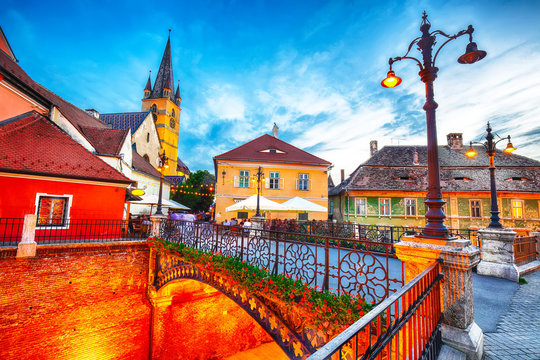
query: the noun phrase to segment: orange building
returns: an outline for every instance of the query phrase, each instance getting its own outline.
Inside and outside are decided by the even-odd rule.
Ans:
[[[215,218],[218,223],[233,217],[240,219],[247,218],[255,215],[254,211],[227,212],[226,208],[257,193],[256,174],[260,165],[264,173],[261,195],[270,200],[281,203],[297,196],[327,208],[328,200],[328,171],[331,163],[278,139],[278,128],[274,125],[273,136],[266,134],[225,153],[214,157],[214,163],[216,178],[216,199]],[[268,218],[294,218],[302,220],[312,219],[323,220],[327,219],[327,212],[315,212],[311,213],[297,212],[261,212]]]

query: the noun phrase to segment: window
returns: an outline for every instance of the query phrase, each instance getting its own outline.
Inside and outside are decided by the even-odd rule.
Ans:
[[[237,212],[237,219],[248,219],[248,212]]]
[[[170,126],[173,130],[174,129],[176,124],[175,119],[171,117],[170,120]]]
[[[405,199],[405,215],[408,216],[416,216],[417,214],[417,205],[416,207],[417,202],[416,199],[407,198],[409,199]]]
[[[388,198],[380,198],[379,201],[379,215],[382,216],[389,216],[390,214],[390,199]]]
[[[304,213],[298,213],[298,220],[301,221],[305,221],[309,220],[308,217],[308,213],[306,212]]]
[[[300,173],[298,176],[297,182],[298,186],[297,185],[298,190],[307,191],[309,190],[309,174],[305,173]]]
[[[176,117],[175,111],[173,108],[171,116],[174,118]]]
[[[149,157],[146,153],[144,156],[143,154],[143,158],[148,162],[150,162]]]
[[[367,215],[366,208],[366,198],[357,198],[355,199],[356,215],[359,216],[363,216]]]
[[[156,111],[157,113],[157,105],[155,104],[154,103],[151,107],[151,111],[155,113]]]
[[[244,188],[249,188],[250,174],[250,172],[246,170],[240,170],[239,175],[239,187]]]
[[[521,200],[512,200],[512,214],[513,218],[523,218],[523,201]]]
[[[279,172],[270,172],[269,187],[271,189],[279,189],[280,187],[280,176]]]
[[[147,135],[146,141],[149,142],[150,140],[150,135],[148,132]]]
[[[332,214],[333,214],[334,208],[334,200],[332,199],[333,200],[329,200],[329,213]]]
[[[37,226],[55,226],[59,227],[67,225],[66,223],[70,197],[50,196],[39,196],[38,199],[37,222]]]
[[[481,217],[481,200],[470,200],[470,216],[478,218]]]

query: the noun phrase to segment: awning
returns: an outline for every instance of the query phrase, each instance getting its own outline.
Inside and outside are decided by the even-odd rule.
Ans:
[[[243,210],[250,210],[255,211],[257,207],[257,195],[253,195],[243,200],[230,206],[225,209],[228,212]],[[262,196],[259,196],[259,206],[260,210],[267,211],[287,211],[287,208],[280,204],[276,202],[270,200]]]
[[[292,211],[319,212],[328,212],[328,209],[325,207],[305,199],[297,196],[297,197],[292,198],[282,204],[284,206],[289,210]]]

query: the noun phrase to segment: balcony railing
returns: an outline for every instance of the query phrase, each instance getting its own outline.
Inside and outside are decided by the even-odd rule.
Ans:
[[[21,239],[22,234],[23,230],[24,220],[23,218],[0,218],[0,246],[16,246]]]
[[[437,359],[442,345],[439,323],[441,318],[441,291],[440,284],[442,276],[439,263],[435,263],[413,279],[397,292],[393,294],[364,316],[309,357],[308,360],[337,359],[349,360],[355,359]]]
[[[392,245],[368,241],[277,231],[248,229],[204,223],[195,223],[173,220],[164,220],[160,225],[161,237],[173,242],[182,243],[198,249],[216,251],[226,256],[238,257],[254,265],[271,270],[275,274],[281,273],[302,279],[312,286],[361,296],[367,300],[378,302],[387,297],[403,285],[403,265],[392,253]]]

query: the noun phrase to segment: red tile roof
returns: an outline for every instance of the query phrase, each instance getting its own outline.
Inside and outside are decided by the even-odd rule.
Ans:
[[[132,181],[98,157],[87,150],[49,120],[36,112],[32,111],[7,120],[0,123],[0,171],[15,173],[32,174],[65,178],[80,179],[118,183],[132,183]]]
[[[214,157],[214,160],[237,160],[274,163],[277,162],[303,164],[326,165],[331,165],[331,163],[285,142],[271,135],[266,134],[257,138],[234,149],[220,155]],[[266,150],[278,150],[275,152],[263,152]]]
[[[90,140],[94,146],[99,155],[119,155],[123,144],[125,140],[129,133],[129,130],[104,129],[92,127],[82,127],[81,129],[86,138]]]
[[[155,168],[139,154],[134,150],[132,150],[132,165],[135,171],[138,171],[159,179],[161,177],[161,173]]]

